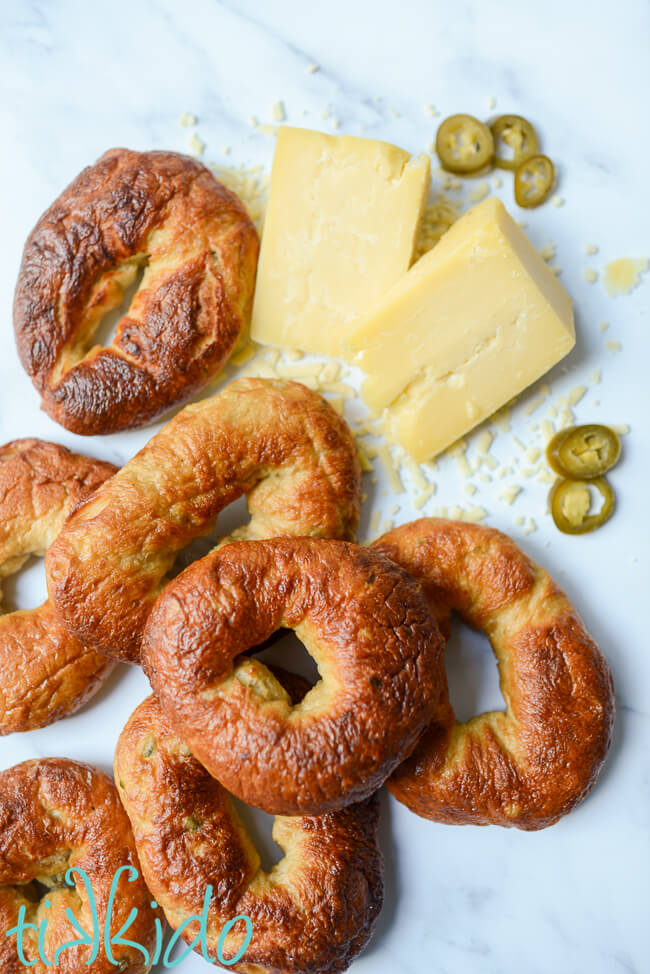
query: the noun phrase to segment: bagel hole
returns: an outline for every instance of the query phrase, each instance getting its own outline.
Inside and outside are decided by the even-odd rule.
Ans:
[[[44,567],[44,558],[34,555],[30,555],[23,565],[15,572],[0,581],[2,594],[1,604],[3,612],[12,612],[20,610],[27,611],[42,605],[47,598],[47,588]]]
[[[464,722],[482,713],[493,711],[505,712],[506,706],[500,687],[497,662],[489,640],[485,634],[464,624],[457,618],[452,621],[451,632],[445,649],[445,661],[450,699],[457,721]]]
[[[202,558],[215,548],[220,541],[231,534],[237,529],[247,524],[250,519],[245,495],[241,496],[226,507],[221,511],[215,524],[210,533],[192,542],[179,552],[172,568],[169,573],[169,577],[174,577],[194,562]]]
[[[309,685],[310,689],[321,679],[316,663],[294,631],[290,629],[280,628],[262,645],[251,649],[246,655],[253,655],[267,666],[278,667],[303,678]],[[308,690],[304,693],[295,695],[294,705],[304,698]]]
[[[34,878],[28,883],[22,884],[18,887],[24,896],[32,903],[38,903],[56,890],[63,889],[71,889],[73,884],[67,884],[65,877],[69,862],[70,853],[65,853],[56,857],[61,863],[61,871],[51,874],[44,873],[38,878]]]
[[[92,345],[100,345],[106,347],[112,344],[120,321],[128,313],[133,299],[142,282],[143,277],[147,268],[147,257],[137,258],[135,265],[135,275],[133,279],[122,291],[122,296],[118,305],[107,312],[101,319],[95,331],[91,341]]]
[[[272,834],[274,816],[254,807],[247,805],[235,797],[230,795],[234,809],[241,820],[259,856],[262,870],[267,873],[284,857],[284,851],[273,841]]]

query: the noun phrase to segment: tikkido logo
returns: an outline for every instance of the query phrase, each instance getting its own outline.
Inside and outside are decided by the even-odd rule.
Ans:
[[[212,885],[206,886],[202,914],[187,917],[174,932],[163,953],[163,927],[159,918],[155,917],[156,947],[152,957],[142,943],[122,938],[137,917],[138,910],[134,907],[119,932],[111,937],[110,931],[113,906],[119,880],[122,873],[128,873],[128,882],[134,882],[140,873],[132,866],[122,866],[115,873],[111,885],[103,931],[100,926],[95,896],[88,876],[82,868],[72,867],[66,871],[65,880],[69,887],[74,885],[73,873],[78,875],[85,889],[92,918],[92,935],[84,930],[69,907],[65,911],[65,915],[81,938],[59,945],[51,962],[43,954],[48,921],[47,917],[38,925],[26,921],[26,906],[20,905],[17,924],[5,933],[8,938],[16,934],[18,959],[26,967],[36,966],[37,960],[26,960],[23,939],[26,930],[32,930],[38,933],[37,941],[40,960],[46,966],[57,967],[61,953],[71,948],[85,945],[92,949],[85,963],[86,967],[94,962],[102,945],[107,958],[111,964],[121,969],[121,961],[114,959],[113,947],[121,946],[130,947],[143,955],[145,965],[159,964],[162,954],[162,963],[165,969],[176,968],[200,944],[202,957],[212,965],[216,960],[207,955],[207,931],[208,913],[213,891]],[[252,921],[248,915],[242,914],[233,918],[224,925],[217,944],[216,961],[224,966],[234,965],[242,958],[251,942],[253,930]],[[225,960],[222,952],[225,941],[233,927],[240,921],[244,923],[245,931],[244,941],[234,957]],[[195,921],[199,921],[199,932],[179,957],[172,959],[171,954],[186,928]],[[48,909],[52,905],[47,898],[41,904]],[[155,909],[159,905],[153,900],[151,906]]]

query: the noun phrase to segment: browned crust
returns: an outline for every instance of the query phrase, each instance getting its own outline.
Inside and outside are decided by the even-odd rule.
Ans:
[[[412,573],[421,583],[444,630],[451,612],[457,612],[464,621],[487,632],[497,656],[506,711],[484,714],[464,724],[456,723],[449,702],[442,700],[434,721],[409,760],[397,771],[388,784],[394,795],[420,816],[453,824],[497,824],[531,830],[551,825],[582,801],[594,784],[610,745],[615,711],[613,683],[607,662],[586,630],[576,610],[545,570],[531,561],[511,539],[494,529],[466,523],[424,518],[393,530],[379,539],[373,547]]]
[[[64,886],[64,873],[69,868],[83,869],[91,881],[101,931],[107,915],[110,887],[116,870],[125,865],[140,870],[133,834],[112,780],[92,766],[65,759],[49,758],[22,763],[0,773],[0,959],[2,974],[24,974],[25,969],[17,954],[16,936],[5,937],[4,933],[16,924],[20,905],[26,905],[28,923],[48,922],[43,953],[51,962],[57,947],[80,937],[64,913],[69,907],[86,931],[93,930],[88,897],[80,877],[75,873],[75,889]],[[126,936],[151,950],[154,942],[154,925],[149,893],[141,876],[131,883],[123,873],[117,887],[110,928],[113,937],[126,921],[133,907],[139,912]],[[110,965],[101,942],[97,959],[86,967],[91,949],[82,945],[62,952],[56,970],[64,974],[106,974],[120,970],[134,974],[144,974],[149,968],[137,950],[117,945],[112,949],[116,960],[124,960],[128,966],[121,968]],[[35,933],[28,930],[23,939],[25,959],[37,961],[30,969],[37,974],[46,974],[48,968],[39,959]],[[53,888],[46,898],[52,906],[39,906],[25,886],[35,879]]]
[[[372,551],[346,542],[301,538],[231,543],[190,566],[168,586],[151,613],[143,643],[142,664],[171,724],[210,773],[244,801],[275,814],[318,814],[370,796],[411,750],[430,719],[433,705],[445,684],[440,632],[421,592],[406,573]],[[322,682],[294,709],[261,662],[239,657],[261,643],[280,627],[294,628],[319,665]]]
[[[250,317],[259,244],[257,233],[242,203],[198,161],[174,152],[135,152],[120,148],[107,151],[95,164],[84,169],[40,218],[25,245],[14,301],[14,325],[20,360],[42,397],[42,407],[56,422],[81,435],[108,433],[144,425],[175,404],[183,402],[215,376],[230,355]],[[124,280],[145,262],[147,271],[127,313],[120,322],[111,346],[90,348],[95,330],[104,314],[122,301]]]
[[[101,651],[127,661],[136,661],[146,618],[179,551],[191,541],[210,532],[220,511],[243,493],[247,495],[251,523],[237,536],[310,535],[351,538],[358,522],[360,502],[360,471],[355,443],[344,420],[318,394],[295,382],[240,378],[211,399],[189,406],[164,427],[117,475],[101,487],[90,504],[80,506],[50,550],[46,564],[50,594],[65,625],[78,637]]]
[[[48,600],[36,609],[0,615],[0,735],[42,727],[76,711],[92,696],[113,668],[113,664],[103,656],[85,647],[64,629]],[[113,465],[72,453],[61,446],[35,439],[21,439],[0,447],[0,581],[16,570],[30,554],[43,554],[74,507],[86,498],[116,470]]]
[[[268,876],[260,868],[259,857],[224,788],[206,771],[175,735],[153,695],[137,708],[119,738],[115,758],[115,774],[121,797],[131,821],[146,882],[175,929],[187,916],[201,914],[207,884],[213,885],[214,893],[208,916],[208,952],[213,959],[223,924],[242,913],[252,918],[253,938],[243,960],[230,968],[242,974],[324,974],[345,970],[370,939],[383,899],[383,861],[377,845],[378,805],[376,798],[318,817],[276,818],[273,836],[286,855]],[[237,927],[222,951],[225,959],[233,958],[241,943],[242,931]],[[197,933],[194,923],[183,936],[189,943]]]

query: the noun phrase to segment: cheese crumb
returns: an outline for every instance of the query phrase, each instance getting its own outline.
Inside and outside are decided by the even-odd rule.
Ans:
[[[503,490],[499,495],[499,499],[504,501],[511,506],[521,492],[522,488],[516,485],[511,485]]]
[[[402,467],[408,472],[415,487],[422,491],[426,490],[428,488],[429,484],[425,478],[419,465],[412,457],[405,455],[402,461]]]
[[[556,255],[557,248],[555,243],[550,242],[540,248],[539,252],[543,259],[547,262],[554,259]]]
[[[641,277],[648,271],[649,263],[647,258],[636,259],[628,258],[622,258],[608,263],[605,268],[604,279],[604,286],[608,295],[613,297],[629,293],[641,283]]]
[[[320,377],[322,382],[332,383],[338,380],[340,372],[340,363],[332,362],[321,366]]]
[[[493,96],[489,96],[486,101],[486,105],[488,110],[493,110],[496,106],[496,98]]]
[[[320,66],[315,63],[313,63],[308,65],[307,69],[307,73],[312,74],[316,73],[320,70]]]
[[[537,530],[537,525],[533,518],[529,518],[526,526],[524,529],[524,534],[529,535]]]
[[[464,486],[464,493],[469,496],[473,496],[477,492],[477,488],[474,484],[470,483],[466,483]]]
[[[472,523],[478,523],[484,520],[487,516],[488,512],[483,508],[479,506],[471,508],[464,512],[464,519]]]
[[[592,373],[590,381],[596,384],[600,383],[602,378],[602,369],[598,368]]]
[[[573,388],[570,392],[568,398],[568,403],[570,407],[572,407],[578,404],[584,396],[586,394],[587,388],[585,385],[580,385]]]
[[[622,347],[621,343],[617,341],[611,340],[606,342],[606,347],[610,352],[615,353],[621,351]]]
[[[535,463],[539,459],[541,451],[536,447],[530,447],[526,452],[525,456],[526,460],[530,463]]]
[[[494,176],[492,180],[492,184],[494,188],[498,189],[502,187],[503,183],[502,179],[498,176]]]
[[[373,472],[373,467],[364,447],[361,443],[357,443],[357,450],[360,466],[363,473]]]
[[[196,157],[199,157],[203,155],[205,148],[205,143],[200,139],[196,133],[193,133],[188,141],[188,146],[190,153]]]
[[[556,194],[551,198],[551,203],[554,207],[558,208],[563,206],[565,201],[560,195]]]
[[[427,104],[424,109],[426,114],[430,117],[434,118],[439,116],[441,114],[433,104]]]
[[[368,529],[370,536],[374,538],[378,534],[380,521],[381,513],[379,509],[375,509],[372,514],[370,520]]]
[[[595,283],[598,279],[598,272],[594,269],[590,267],[584,268],[583,274],[584,280],[589,283]]]
[[[273,122],[282,122],[286,120],[286,113],[283,101],[279,100],[272,107],[271,115]]]
[[[555,428],[553,424],[550,420],[543,420],[541,424],[542,433],[545,441],[547,444],[555,434]]]
[[[420,510],[435,492],[435,484],[430,484],[417,495],[416,495],[412,502],[413,506],[416,510]]]
[[[600,330],[601,332],[605,332],[609,327],[609,322],[603,321],[600,325]]]
[[[610,427],[614,432],[620,435],[627,435],[630,431],[630,426],[626,424],[611,424]]]
[[[394,493],[404,493],[404,487],[397,471],[395,468],[390,452],[386,444],[382,444],[376,447],[376,453],[383,465],[387,474],[390,486]]]
[[[585,254],[589,256],[595,255],[598,251],[598,246],[592,243],[585,243],[583,249]]]
[[[179,125],[186,127],[191,127],[196,125],[198,121],[197,117],[193,114],[188,112],[184,112],[181,116],[179,120]]]
[[[477,203],[486,198],[490,191],[490,187],[487,181],[482,181],[470,192],[469,197],[470,202]]]
[[[476,441],[476,448],[479,453],[483,454],[487,454],[490,448],[494,438],[493,434],[486,430],[480,433]]]

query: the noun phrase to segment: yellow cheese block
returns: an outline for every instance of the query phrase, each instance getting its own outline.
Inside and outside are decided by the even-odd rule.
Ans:
[[[388,433],[416,459],[424,460],[441,451],[547,371],[571,350],[576,342],[571,299],[499,200],[494,197],[479,204],[456,222],[438,244],[405,274],[362,321],[346,344],[355,355],[354,361],[368,374],[361,391],[365,401],[377,414],[387,406]]]
[[[263,234],[250,336],[257,342],[336,356],[341,355],[341,339],[348,336],[357,318],[409,269],[420,216],[429,188],[429,159],[423,155],[413,159],[406,151],[388,143],[349,136],[330,136],[319,132],[283,126],[278,133],[272,170],[270,193]]]

